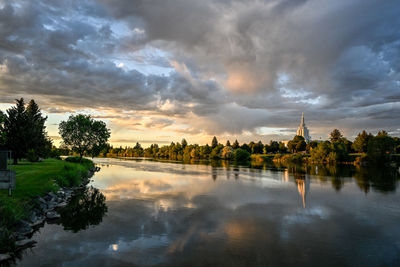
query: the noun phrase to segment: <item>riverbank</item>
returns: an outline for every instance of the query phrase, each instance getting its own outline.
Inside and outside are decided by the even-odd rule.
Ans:
[[[16,188],[13,192],[11,198],[6,190],[0,191],[0,254],[14,251],[29,244],[29,240],[25,240],[33,233],[34,228],[40,225],[47,219],[53,219],[59,216],[54,211],[57,207],[64,206],[73,193],[73,190],[86,183],[95,170],[93,162],[85,159],[82,163],[78,163],[76,158],[67,158],[66,160],[48,159],[41,162],[32,163],[30,162],[22,162],[18,165],[11,166],[16,173]]]

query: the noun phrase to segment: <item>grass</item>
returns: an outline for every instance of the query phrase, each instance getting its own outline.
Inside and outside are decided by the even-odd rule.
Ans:
[[[89,169],[94,164],[90,161],[86,160],[81,163],[70,162],[54,159],[47,159],[41,162],[32,163],[23,161],[18,164],[11,167],[16,173],[16,189],[12,191],[12,196],[8,196],[8,190],[0,190],[0,227],[8,231],[12,229],[13,224],[20,219],[25,218],[28,214],[30,207],[28,206],[31,199],[37,196],[42,196],[49,192],[56,192],[62,186],[75,186],[80,184],[81,180],[87,173]],[[0,235],[0,248],[5,245]]]

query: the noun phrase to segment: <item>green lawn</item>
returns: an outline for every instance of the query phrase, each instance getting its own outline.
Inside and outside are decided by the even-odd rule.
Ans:
[[[16,171],[16,189],[12,191],[12,196],[8,196],[8,190],[0,190],[0,218],[0,225],[6,225],[8,226],[16,220],[24,217],[28,208],[26,205],[32,198],[39,195],[42,196],[51,191],[56,191],[60,188],[56,181],[61,181],[65,182],[74,181],[66,185],[77,185],[76,183],[80,182],[81,176],[86,174],[91,165],[89,164],[84,164],[74,163],[53,159],[47,159],[41,162],[33,163],[23,161],[18,164],[11,167],[12,170]]]

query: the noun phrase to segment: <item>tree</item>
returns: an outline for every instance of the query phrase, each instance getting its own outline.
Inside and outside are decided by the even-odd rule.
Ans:
[[[314,149],[318,146],[318,142],[314,140],[307,144],[306,149],[307,152],[309,152]]]
[[[247,151],[243,149],[239,148],[235,150],[233,154],[233,159],[236,161],[245,161],[249,160],[250,156],[250,153]]]
[[[366,153],[368,149],[368,145],[369,141],[373,136],[371,133],[367,133],[364,129],[363,132],[358,134],[354,141],[353,145],[352,146],[355,151],[363,153]]]
[[[16,106],[11,108],[7,110],[7,114],[4,121],[4,130],[6,138],[6,147],[12,151],[13,163],[17,164],[19,159],[25,156],[28,150],[27,126],[27,116],[25,107],[25,103],[23,98],[16,100]]]
[[[305,141],[303,140],[299,141],[296,145],[295,149],[297,152],[301,151],[305,151],[306,149],[306,145],[307,145]]]
[[[183,138],[181,142],[183,148],[185,148],[188,144],[185,138]]]
[[[279,152],[282,153],[286,153],[287,152],[287,148],[283,142],[279,142]]]
[[[227,140],[226,145],[226,146],[230,147],[231,145],[229,140]]]
[[[211,143],[211,147],[214,148],[218,146],[218,141],[216,137],[214,136]]]
[[[369,139],[367,154],[369,158],[370,158],[374,161],[383,161],[388,159],[390,154],[394,152],[395,146],[395,140],[386,133],[388,132],[383,131],[376,134],[378,135]]]
[[[305,140],[304,137],[297,135],[292,139],[294,140],[289,141],[288,146],[289,150],[293,153],[295,152],[304,151],[306,149],[306,145],[303,144],[303,141],[305,144]]]
[[[222,149],[221,154],[221,158],[226,159],[231,159],[233,156],[234,151],[232,147],[228,146],[226,146]]]
[[[4,128],[4,123],[6,118],[5,114],[1,111],[0,112],[0,149],[4,148],[5,146],[6,138],[6,134]]]
[[[47,157],[51,151],[52,143],[50,139],[49,139],[47,135],[45,123],[47,119],[47,117],[42,116],[41,110],[34,100],[32,99],[28,104],[26,109],[27,123],[26,135],[29,137],[27,141],[28,150],[32,150],[33,158],[36,154],[36,157]]]
[[[236,140],[238,139],[236,139],[232,146],[233,149],[235,149],[239,148],[239,142]]]
[[[253,142],[252,149],[252,153],[255,154],[262,154],[263,152],[264,145],[263,144],[261,141],[258,142],[254,144]]]
[[[92,156],[96,156],[97,148],[105,145],[110,137],[110,130],[107,128],[105,123],[101,121],[96,121],[92,119],[90,115],[84,115],[80,114],[75,116],[71,115],[68,120],[60,123],[59,128],[59,132],[63,140],[63,144],[79,154],[81,161],[84,154],[86,153]]]
[[[274,153],[278,152],[279,148],[279,143],[276,141],[272,141],[271,139],[269,146],[269,150],[268,152]]]
[[[331,142],[336,142],[340,140],[343,136],[342,135],[338,129],[334,129],[330,134],[330,138]]]

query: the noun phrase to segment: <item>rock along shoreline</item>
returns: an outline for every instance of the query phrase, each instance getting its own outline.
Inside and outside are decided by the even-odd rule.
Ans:
[[[28,205],[31,207],[27,220],[19,220],[15,225],[15,230],[12,236],[15,240],[15,250],[0,254],[0,266],[15,258],[18,253],[25,249],[34,247],[37,242],[31,239],[35,232],[45,225],[45,222],[52,223],[56,223],[60,216],[58,209],[65,207],[73,196],[79,191],[84,189],[89,184],[91,179],[96,172],[100,171],[100,167],[95,166],[88,170],[87,178],[82,178],[82,182],[79,186],[73,187],[61,187],[57,193],[50,192],[43,196],[38,196],[32,199]]]

